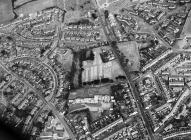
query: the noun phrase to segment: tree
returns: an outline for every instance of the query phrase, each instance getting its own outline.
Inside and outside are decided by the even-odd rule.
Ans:
[[[105,10],[104,12],[105,18],[108,18],[109,14],[108,10]]]

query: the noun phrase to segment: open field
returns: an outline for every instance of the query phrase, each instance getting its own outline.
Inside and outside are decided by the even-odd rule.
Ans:
[[[57,4],[56,0],[36,0],[38,1],[33,1],[24,5],[20,7],[15,9],[15,13],[18,15],[23,14],[25,15],[26,14],[34,13],[38,11],[40,11],[47,8],[56,6]]]
[[[77,110],[81,110],[88,107],[84,106],[86,105],[78,104],[71,104],[68,111],[71,113],[72,112]]]
[[[31,2],[31,0],[16,0],[18,1],[14,1],[14,8],[15,8],[29,2]]]
[[[24,7],[28,5],[30,7],[29,5],[32,4],[32,5],[35,4],[35,1],[38,3],[43,4],[40,6],[45,7],[44,9],[49,7],[56,6],[57,5],[60,9],[64,10],[65,9],[65,5],[64,0],[51,0],[53,1],[47,0],[47,3],[41,0],[40,0],[18,0],[14,2],[14,6],[15,10],[17,7],[18,9]],[[48,4],[50,1],[50,6],[48,6]],[[51,4],[55,3],[54,4],[54,5]]]
[[[92,61],[83,61],[83,68],[84,70],[82,72],[82,82],[85,82],[92,81],[100,79],[105,78],[113,79],[115,82],[115,78],[120,75],[124,75],[124,73],[120,67],[120,66],[115,59],[106,63],[103,63],[100,55],[101,51],[100,47],[95,49],[93,49],[94,56],[94,60]]]
[[[97,0],[97,3],[100,8],[105,8],[112,4],[116,3],[117,2],[121,0]]]
[[[191,11],[190,11],[187,18],[184,26],[181,34],[182,38],[184,36],[189,36],[190,38],[191,34],[191,25],[190,27],[191,23]]]
[[[131,69],[131,71],[139,71],[140,67],[140,57],[137,43],[135,42],[126,42],[118,44],[119,49],[122,53],[123,51],[123,53],[129,61]]]
[[[73,11],[69,10],[71,11],[67,11],[65,15],[65,22],[66,24],[72,22],[78,21],[80,18],[80,11],[77,10]]]
[[[76,20],[78,20],[86,15],[88,11],[89,12],[91,10],[95,10],[95,8],[94,4],[92,0],[65,0],[65,8],[63,8],[67,11],[65,17],[66,23],[73,22]]]
[[[77,10],[77,0],[65,0],[65,10],[68,11],[73,11]]]
[[[11,20],[15,17],[14,16],[12,9],[12,4],[11,0],[0,0],[0,24]]]
[[[73,62],[75,67],[74,70],[75,72],[73,78],[73,82],[74,88],[78,88],[79,86],[80,81],[79,80],[79,76],[81,73],[80,61],[79,57],[80,58],[79,54],[74,54],[74,60],[73,58],[74,61]]]
[[[106,84],[108,85],[105,85],[97,87],[81,88],[71,92],[69,96],[69,99],[83,98],[94,97],[94,95],[110,95],[110,90],[111,84]]]
[[[97,3],[99,7],[103,7],[106,2],[107,4],[107,0],[97,0]]]
[[[92,1],[93,0],[77,0],[77,9],[80,10],[87,10],[87,11],[95,9],[94,5]]]
[[[110,5],[104,9],[107,9],[109,12],[114,13],[118,13],[118,12],[120,9],[129,7],[134,4],[129,0],[114,0],[116,1],[112,0],[107,0],[110,2],[108,4]]]
[[[73,61],[73,54],[71,50],[67,49],[58,49],[56,50],[57,56],[57,60],[62,63],[62,64],[66,71],[71,71],[71,69]]]

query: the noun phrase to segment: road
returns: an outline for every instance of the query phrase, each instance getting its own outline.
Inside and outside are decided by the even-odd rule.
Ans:
[[[159,36],[155,29],[151,28],[151,30],[156,37],[161,40],[166,47],[171,48],[173,47],[169,45],[163,38]]]
[[[2,66],[5,70],[11,74],[19,80],[23,82],[26,85],[32,89],[36,94],[49,108],[52,112],[60,121],[63,125],[66,131],[69,135],[72,140],[75,140],[76,138],[68,125],[66,120],[67,120],[63,115],[61,116],[59,112],[57,110],[54,105],[53,105],[45,99],[43,95],[38,91],[26,80],[22,78],[21,78],[16,74],[11,71],[5,66],[1,63],[3,62],[0,62],[0,66]]]
[[[42,65],[47,68],[48,68],[48,69],[52,75],[54,83],[54,86],[52,94],[49,98],[51,99],[45,99],[50,101],[55,95],[55,93],[58,87],[58,78],[56,72],[46,63],[48,62],[45,62],[47,60],[43,60],[45,61],[43,62],[41,60],[33,58],[31,58],[27,56],[22,56],[24,57],[18,57],[15,59],[13,60],[15,61],[19,59],[34,59],[32,60],[38,62],[36,63],[41,63],[41,65]],[[11,61],[10,62],[11,64]]]
[[[179,136],[184,135],[184,136],[187,135],[191,134],[191,131],[189,129],[188,131],[178,132],[176,132],[165,137],[162,139],[164,140],[168,139]]]
[[[121,63],[119,59],[120,57],[118,53],[117,55],[116,48],[118,46],[113,46],[112,41],[116,41],[116,38],[110,38],[110,37],[112,33],[108,33],[106,28],[106,24],[104,22],[102,18],[103,14],[102,16],[100,9],[98,7],[98,15],[104,31],[108,41],[110,45],[113,50],[114,54],[118,61],[122,70],[125,72],[126,78],[127,80],[126,81],[130,86],[130,88],[133,94],[134,98],[135,99],[136,99],[138,107],[138,109],[143,120],[150,137],[151,140],[155,140],[154,136],[153,135],[153,131],[151,125],[149,125],[149,122],[147,116],[145,114],[143,106],[142,106],[140,97],[138,91],[136,89],[135,85],[134,85],[132,80],[131,75],[128,68]]]
[[[180,106],[181,106],[183,101],[185,101],[186,98],[190,96],[190,90],[188,89],[186,89],[186,91],[182,93],[182,94],[176,102],[176,103],[171,111],[162,121],[164,123],[169,119],[173,117],[174,117],[174,116],[178,110]]]

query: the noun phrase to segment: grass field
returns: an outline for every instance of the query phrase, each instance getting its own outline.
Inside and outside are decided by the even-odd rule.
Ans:
[[[92,1],[93,0],[77,0],[77,9],[80,10],[87,10],[87,11],[95,9],[94,5]]]
[[[73,60],[73,54],[71,50],[67,49],[60,49],[60,48],[56,50],[57,56],[57,60],[62,63],[62,64],[64,67],[66,71],[71,71],[72,64]]]
[[[3,23],[11,20],[15,17],[14,16],[12,9],[12,4],[11,0],[0,0],[0,23]]]
[[[129,59],[130,64],[131,68],[131,71],[139,71],[140,67],[140,57],[137,43],[135,42],[126,42],[118,44],[119,50],[125,55],[127,59]]]
[[[80,11],[77,10],[73,11],[69,10],[71,11],[67,11],[65,15],[65,21],[63,22],[68,23],[78,21],[80,18],[80,13],[81,15]]]
[[[191,23],[191,11],[190,11],[187,18],[184,26],[182,31],[181,36],[188,35],[190,38],[191,30],[191,25],[190,27]]]
[[[18,0],[14,2],[14,8],[24,4],[31,1],[32,0]]]
[[[105,85],[97,87],[81,88],[71,92],[69,96],[69,99],[84,98],[93,97],[95,95],[110,95],[111,89],[110,90],[111,84],[106,84],[108,85]]]
[[[119,13],[118,12],[120,9],[129,7],[129,6],[133,3],[129,1],[131,0],[114,0],[116,1],[112,0],[108,0],[110,4],[109,5],[106,9],[110,11],[109,12],[115,13]]]
[[[97,0],[97,3],[99,7],[102,7],[106,2],[107,4],[107,0]]]
[[[77,10],[77,0],[65,0],[65,7],[66,11],[73,11]]]
[[[55,0],[36,0],[38,1],[34,1],[26,4],[20,7],[15,9],[15,13],[19,15],[22,14],[23,14],[26,15],[24,14],[34,13],[38,11],[40,11],[47,8],[56,6],[57,5],[57,1]]]

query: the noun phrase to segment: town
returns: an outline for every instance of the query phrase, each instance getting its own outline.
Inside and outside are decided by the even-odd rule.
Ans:
[[[9,136],[22,140],[191,140],[191,135],[191,46],[191,27],[191,0],[13,0],[0,0],[0,121],[2,126],[6,126]]]

